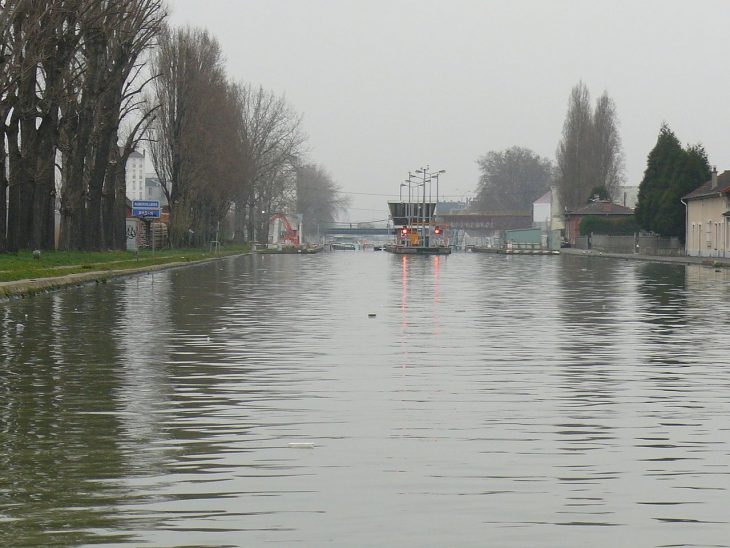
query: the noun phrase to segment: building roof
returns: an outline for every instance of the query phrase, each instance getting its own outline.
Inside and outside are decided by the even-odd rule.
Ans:
[[[457,201],[442,201],[437,203],[436,210],[436,214],[444,214],[451,213],[459,211],[463,211],[469,204],[465,201],[461,202]]]
[[[730,192],[730,171],[727,170],[717,176],[717,187],[713,189],[711,188],[712,184],[712,179],[706,182],[682,198],[683,199],[691,199],[700,198],[717,195],[721,193],[726,193]]]
[[[551,203],[552,191],[548,190],[546,193],[534,201],[533,204],[549,204]]]
[[[590,203],[576,210],[570,211],[565,214],[570,215],[583,216],[588,215],[620,215],[627,216],[633,214],[633,209],[616,204],[609,201],[599,200]]]

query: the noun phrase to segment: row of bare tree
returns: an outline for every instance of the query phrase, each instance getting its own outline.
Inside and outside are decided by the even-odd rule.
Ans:
[[[161,0],[2,0],[0,8],[0,198],[0,208],[0,250],[54,248],[54,219],[57,203],[60,204],[61,222],[60,248],[68,249],[99,249],[123,246],[125,241],[125,207],[124,164],[143,132],[149,117],[137,115],[120,151],[120,124],[138,114],[144,82],[142,56],[160,32],[166,14]]]
[[[595,195],[604,198],[618,199],[619,189],[624,180],[624,164],[617,111],[613,101],[605,91],[592,107],[589,90],[583,82],[579,82],[571,91],[561,139],[557,148],[555,163],[523,147],[514,146],[503,151],[491,151],[477,160],[481,173],[474,208],[485,210],[529,210],[533,202],[552,186],[556,187],[561,204],[570,210],[581,207]]]
[[[270,215],[296,203],[297,173],[301,166],[304,140],[299,117],[283,98],[260,87],[230,81],[226,73],[218,40],[204,31],[190,28],[174,29],[167,27],[164,0],[0,0],[0,251],[54,248],[54,215],[60,211],[60,249],[92,250],[125,247],[126,182],[125,168],[128,157],[144,139],[170,210],[169,236],[173,245],[204,243],[219,236],[220,221],[235,210],[235,232],[237,239],[266,239]],[[322,198],[339,204],[336,184],[333,194]]]
[[[238,239],[265,239],[271,214],[283,210],[293,199],[295,174],[305,138],[300,129],[300,118],[288,105],[284,98],[262,88],[228,81],[223,65],[221,50],[216,40],[204,31],[188,28],[163,31],[151,65],[156,78],[152,84],[152,97],[149,104],[158,109],[150,128],[150,144],[151,158],[170,207],[170,237],[173,244],[190,243],[199,244],[217,236],[218,223],[235,203],[235,234]]]

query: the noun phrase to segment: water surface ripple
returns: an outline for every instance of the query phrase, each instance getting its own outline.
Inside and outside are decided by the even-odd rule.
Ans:
[[[251,256],[142,276],[0,304],[0,545],[86,544],[280,546],[730,546],[730,371],[727,352],[730,347],[730,276],[723,270],[583,257],[509,257],[474,254],[406,258],[381,253],[339,252],[308,256]]]

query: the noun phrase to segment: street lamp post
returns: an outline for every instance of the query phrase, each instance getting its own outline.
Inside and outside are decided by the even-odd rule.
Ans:
[[[446,170],[441,170],[432,175],[436,180],[436,204],[440,203],[439,202],[439,176],[446,173]]]
[[[403,203],[403,188],[408,186],[408,200],[405,210],[408,226],[415,222],[421,225],[417,231],[420,235],[420,247],[427,247],[432,239],[433,221],[435,214],[435,207],[431,209],[433,179],[436,179],[436,205],[439,201],[439,177],[445,170],[430,172],[430,164],[415,170],[415,174],[410,172],[404,182],[400,184],[399,199]],[[413,210],[420,201],[420,211]],[[422,195],[418,194],[417,187],[421,187]],[[427,191],[429,209],[427,209]],[[415,193],[412,191],[416,187]]]
[[[409,193],[407,211],[408,209],[408,221],[409,227],[412,223],[413,214],[412,191],[411,193],[412,185],[412,180],[415,176],[409,171],[408,177],[405,181],[408,185]]]
[[[421,246],[426,247],[427,233],[428,235],[429,245],[433,235],[433,221],[435,214],[435,207],[427,211],[426,206],[426,184],[428,184],[429,206],[430,208],[432,197],[432,189],[433,179],[435,178],[437,186],[436,189],[436,205],[439,201],[439,189],[438,184],[440,175],[446,172],[443,169],[436,172],[430,172],[430,165],[427,165],[415,171],[420,175],[420,183],[417,184],[423,187],[422,192],[421,223]],[[426,225],[428,220],[428,228]]]

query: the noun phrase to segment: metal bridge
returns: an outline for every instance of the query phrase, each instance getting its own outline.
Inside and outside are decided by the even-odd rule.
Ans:
[[[368,228],[346,227],[330,227],[323,230],[324,234],[334,236],[336,235],[341,236],[363,236],[386,235],[393,234],[393,230],[386,228]]]

